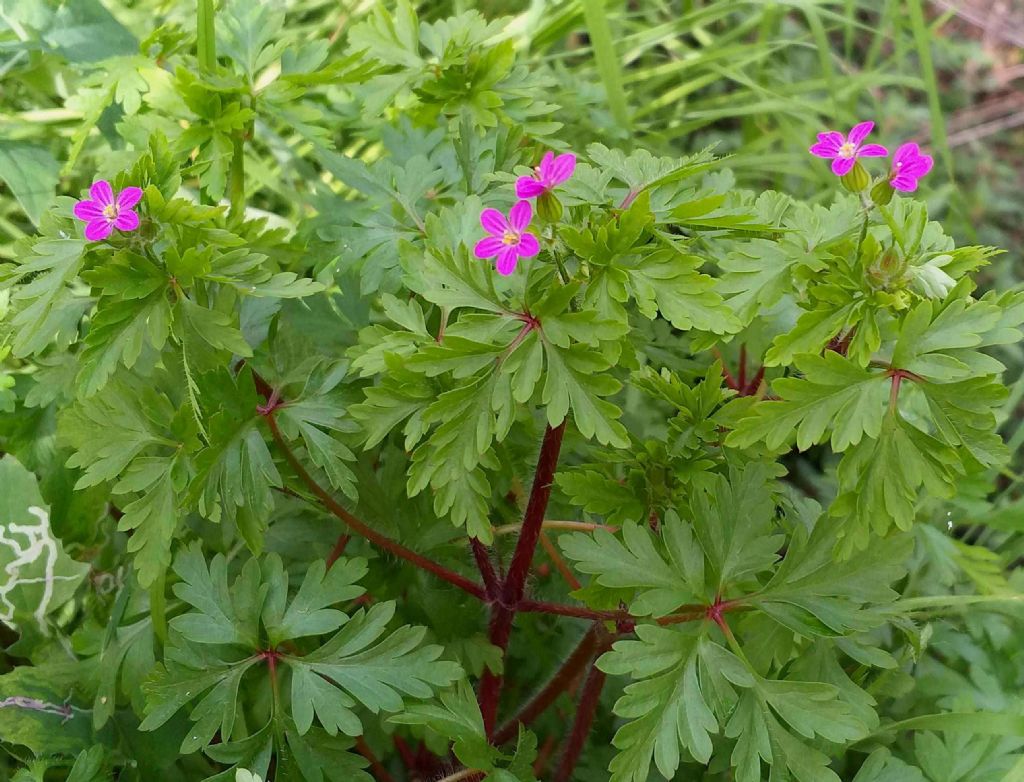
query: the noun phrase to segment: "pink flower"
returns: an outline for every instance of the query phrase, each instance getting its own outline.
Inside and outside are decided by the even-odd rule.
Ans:
[[[927,174],[933,166],[933,158],[920,152],[919,146],[914,142],[902,144],[895,152],[889,180],[894,189],[906,192],[914,192],[917,188],[919,179]]]
[[[92,198],[79,201],[75,206],[73,212],[75,217],[85,222],[85,237],[90,241],[98,241],[107,238],[114,228],[125,232],[137,229],[140,223],[138,215],[133,209],[143,195],[143,191],[137,187],[125,187],[115,198],[110,183],[100,179],[91,186],[90,191]]]
[[[810,153],[820,158],[833,159],[832,172],[838,176],[844,176],[852,169],[858,157],[885,157],[889,151],[883,146],[876,144],[861,145],[861,143],[871,131],[874,125],[873,121],[865,121],[854,126],[846,137],[836,131],[829,131],[818,134],[818,142],[809,148]]]
[[[571,153],[565,153],[555,157],[554,153],[549,150],[544,156],[533,177],[525,176],[518,178],[516,182],[516,191],[517,197],[525,199],[538,197],[544,193],[552,190],[558,185],[568,180],[573,174],[576,163],[575,155]]]
[[[484,209],[480,216],[481,225],[491,235],[479,241],[474,247],[475,256],[482,259],[497,256],[496,268],[500,275],[508,276],[512,274],[520,257],[531,257],[539,253],[539,243],[534,235],[525,231],[532,218],[532,209],[528,201],[520,200],[511,209],[507,218],[499,210],[491,208]]]

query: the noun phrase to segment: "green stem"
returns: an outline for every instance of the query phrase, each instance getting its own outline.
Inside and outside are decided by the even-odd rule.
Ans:
[[[244,213],[245,207],[244,136],[245,130],[237,132],[233,140],[233,150],[229,173],[229,181],[228,188],[230,207],[230,214],[231,218],[241,217]]]
[[[202,71],[211,72],[216,68],[216,49],[214,19],[214,0],[197,0],[197,57]]]
[[[166,644],[167,636],[165,581],[166,572],[162,571],[149,588],[150,608],[154,631],[161,644]]]
[[[870,211],[865,210],[864,219],[861,227],[857,244],[857,257],[859,260],[864,242],[865,241],[870,219]]]
[[[559,272],[563,285],[569,285],[570,277],[562,259],[558,253],[552,253],[559,271]]]

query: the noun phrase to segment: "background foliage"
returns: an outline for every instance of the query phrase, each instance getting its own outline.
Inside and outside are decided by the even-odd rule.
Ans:
[[[406,3],[0,0],[0,575],[0,779],[339,779],[686,779],[1012,782],[1024,773],[1021,632],[1022,481],[1020,232],[1024,10],[1012,3],[663,1],[659,2]],[[550,148],[578,152],[581,167],[559,193],[566,211],[554,243],[571,282],[546,258],[525,262],[511,284],[469,255],[482,206],[509,207],[513,180]],[[871,117],[885,143],[915,138],[937,159],[916,200],[898,199],[859,242],[861,207],[806,150],[817,132]],[[70,207],[97,178],[145,188],[143,228],[104,245],[85,245]],[[548,520],[530,574],[508,595],[525,519]],[[550,504],[531,486],[546,454],[558,460]],[[494,626],[514,627],[506,654]]]

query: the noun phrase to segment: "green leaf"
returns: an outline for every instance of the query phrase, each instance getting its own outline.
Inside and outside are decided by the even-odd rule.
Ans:
[[[22,357],[41,352],[55,339],[71,341],[82,313],[88,302],[75,297],[68,288],[80,269],[85,243],[79,240],[61,239],[40,241],[32,246],[32,255],[25,258],[15,266],[7,264],[0,266],[0,288],[6,288],[29,276],[31,281],[17,287],[11,297],[17,311],[10,322],[16,331],[13,346],[13,355]]]
[[[272,486],[282,486],[281,479],[259,427],[259,418],[256,413],[257,401],[250,377],[246,370],[236,381],[229,381],[236,392],[230,409],[223,410],[210,417],[210,444],[196,456],[196,476],[190,488],[190,496],[198,502],[199,512],[217,522],[223,517],[234,522],[242,513],[251,516],[251,521],[261,528],[273,507]],[[247,541],[252,549],[258,549],[259,538],[250,536]]]
[[[767,584],[751,598],[751,602],[774,619],[799,634],[827,636],[840,635],[873,629],[884,621],[884,615],[872,612],[869,608],[893,602],[899,595],[888,586],[904,575],[913,542],[906,536],[874,543],[870,556],[854,557],[841,562],[834,561],[835,531],[826,518],[818,521],[809,534],[800,526],[788,546],[785,557]]]
[[[604,398],[618,392],[622,385],[607,373],[610,364],[600,352],[578,344],[566,350],[544,339],[545,354],[547,361],[547,373],[541,399],[546,406],[548,423],[554,427],[563,422],[571,407],[576,427],[585,438],[595,438],[602,444],[621,448],[627,446],[629,441],[625,427],[618,420],[622,411]]]
[[[641,625],[636,628],[637,640],[620,640],[598,662],[599,669],[610,674],[627,674],[638,680],[626,686],[623,696],[615,703],[614,710],[617,715],[630,720],[616,732],[613,743],[619,751],[609,766],[612,782],[646,782],[652,760],[660,773],[667,779],[673,779],[680,764],[682,748],[700,763],[707,763],[713,751],[711,736],[719,732],[719,723],[704,696],[703,689],[707,684],[700,671],[701,648],[709,642],[698,634],[680,629]]]
[[[287,640],[334,632],[348,619],[344,612],[329,607],[340,602],[355,599],[364,593],[365,589],[355,583],[367,573],[367,561],[359,558],[337,560],[329,569],[323,560],[316,560],[306,572],[301,585],[293,599],[285,605],[288,594],[288,576],[278,555],[270,555],[265,559],[263,581],[271,587],[262,610],[262,620],[271,643],[275,645]]]
[[[260,570],[256,560],[250,559],[229,589],[227,575],[227,564],[223,555],[215,555],[208,566],[198,545],[194,544],[178,554],[173,568],[181,580],[173,589],[176,596],[196,609],[171,619],[170,628],[194,644],[231,644],[252,648],[258,645],[258,622],[267,587],[260,588]]]
[[[59,430],[62,439],[74,448],[75,452],[67,461],[68,467],[81,467],[86,470],[76,484],[78,490],[118,478],[138,456],[151,454],[153,448],[179,448],[182,444],[168,437],[167,425],[174,417],[174,409],[168,399],[153,388],[130,378],[126,378],[109,383],[103,393],[78,403],[61,413]],[[118,421],[118,427],[110,427],[110,421]]]
[[[175,458],[140,457],[135,459],[114,489],[115,493],[140,492],[139,496],[121,509],[123,514],[118,523],[118,531],[133,533],[127,543],[127,550],[135,555],[134,563],[141,586],[148,587],[165,573],[170,563],[172,542],[183,515],[179,507],[181,491],[184,487],[184,481],[178,473],[179,465]]]
[[[144,298],[105,303],[93,317],[81,357],[81,366],[77,380],[81,397],[88,397],[103,388],[120,363],[130,370],[139,358],[145,345],[159,352],[166,342],[170,330],[171,310],[164,291],[159,290]]]
[[[38,226],[41,217],[54,198],[59,181],[60,165],[47,149],[35,145],[22,142],[2,141],[0,145],[0,178],[13,194],[30,220]]]
[[[658,311],[679,330],[695,329],[718,334],[726,334],[738,332],[742,324],[724,303],[713,278],[697,271],[704,259],[691,255],[684,255],[672,249],[663,249],[647,254],[634,266],[625,267],[629,277],[631,290],[641,314],[653,320]]]
[[[440,705],[428,704],[412,704],[401,713],[388,718],[391,723],[425,726],[446,740],[452,742],[455,755],[466,767],[490,772],[500,754],[488,741],[479,707],[474,693],[468,682],[462,681],[454,688],[440,692]]]
[[[861,442],[863,437],[879,438],[891,383],[886,373],[858,367],[855,363],[833,351],[826,351],[823,356],[804,355],[797,358],[797,366],[804,374],[804,378],[780,378],[772,384],[780,399],[759,402],[727,438],[727,444],[737,447],[748,447],[762,440],[769,449],[778,449],[795,437],[798,449],[803,450],[823,441],[829,433],[833,450],[842,451]]]
[[[886,535],[893,526],[903,530],[909,529],[914,520],[918,489],[923,486],[932,497],[952,497],[964,470],[955,450],[912,425],[898,413],[885,416],[884,424],[877,440],[864,440],[845,454],[837,469],[840,492],[830,510],[830,515],[839,518],[842,524],[841,551],[847,554],[869,545],[871,534]]]
[[[621,530],[622,541],[608,531],[599,529],[592,534],[578,533],[562,536],[559,543],[568,558],[575,562],[578,570],[595,575],[598,583],[609,588],[632,588],[636,590],[636,598],[630,602],[630,611],[636,615],[664,616],[684,604],[704,599],[704,555],[695,541],[690,526],[681,521],[675,511],[668,511],[660,528],[666,551],[662,553],[646,523],[626,523]]]
[[[354,727],[360,721],[347,705],[349,695],[375,714],[381,711],[398,712],[404,708],[403,695],[418,698],[430,698],[436,688],[448,686],[463,676],[462,669],[455,663],[439,660],[442,648],[434,645],[420,646],[425,629],[406,626],[386,635],[386,626],[394,614],[395,603],[387,602],[373,605],[368,611],[359,609],[340,632],[318,649],[302,657],[283,656],[283,661],[294,671],[300,672],[293,680],[292,703],[294,709],[306,692],[312,676],[320,675],[336,689],[333,701],[325,697],[313,702],[314,708],[322,724],[338,726],[341,720]],[[318,703],[329,710],[323,716],[316,707]],[[301,681],[297,694],[294,681]]]

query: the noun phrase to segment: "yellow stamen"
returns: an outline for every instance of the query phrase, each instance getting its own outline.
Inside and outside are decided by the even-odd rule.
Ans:
[[[838,156],[842,158],[847,159],[854,157],[856,152],[856,147],[853,143],[847,142],[842,145],[839,150]]]
[[[111,204],[104,207],[103,212],[103,216],[111,220],[118,218],[118,211],[116,205]]]
[[[519,240],[518,236],[511,230],[507,230],[503,235],[501,240],[503,244],[510,246],[517,244]]]

